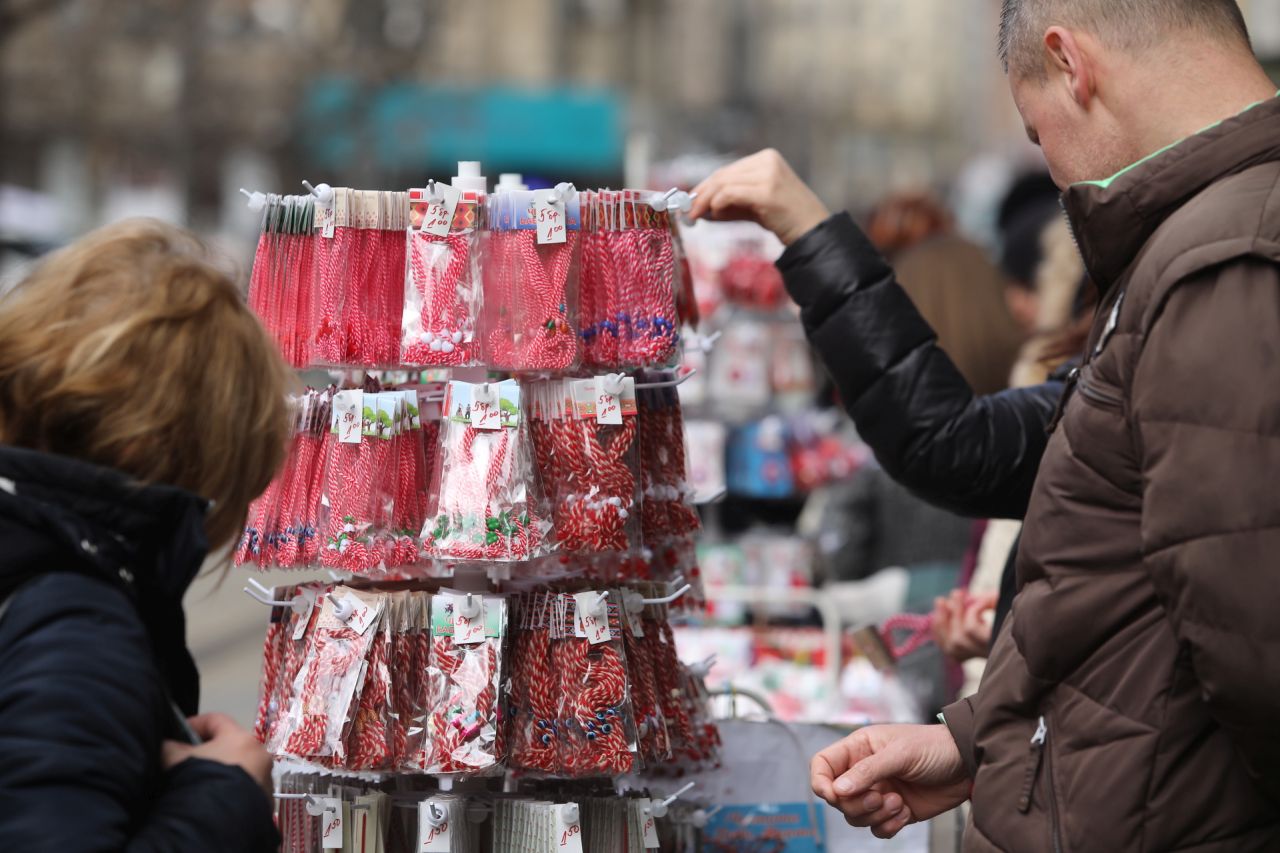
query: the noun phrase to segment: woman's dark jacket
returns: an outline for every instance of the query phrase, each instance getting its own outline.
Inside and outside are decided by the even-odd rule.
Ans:
[[[178,716],[197,713],[198,675],[186,645],[182,598],[208,550],[203,530],[205,502],[174,487],[133,487],[120,473],[66,458],[0,445],[0,711],[0,836],[5,850],[40,851],[221,852],[274,850],[279,845],[267,796],[242,768],[192,758],[165,772],[160,763],[162,739],[183,739]]]
[[[1047,429],[1064,386],[1059,376],[1042,385],[978,397],[943,350],[939,349],[936,336],[896,280],[894,271],[845,213],[831,217],[787,249],[778,263],[791,296],[800,306],[807,335],[839,389],[841,398],[860,433],[890,477],[936,506],[970,517],[1022,519],[1048,438]],[[1008,602],[1002,594],[998,617],[1007,612]]]
[[[974,517],[1022,519],[1031,490],[1048,438],[1046,429],[1064,386],[1058,381],[977,398],[895,278],[894,271],[845,213],[832,217],[791,246],[778,262],[792,298],[800,305],[807,334],[837,386],[859,432],[890,476],[938,507]]]

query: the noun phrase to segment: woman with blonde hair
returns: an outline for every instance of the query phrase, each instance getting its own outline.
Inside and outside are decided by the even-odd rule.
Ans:
[[[270,798],[270,758],[252,736],[222,714],[197,716],[198,676],[186,643],[182,597],[209,552],[238,537],[250,501],[264,489],[283,457],[288,431],[287,370],[234,284],[190,234],[156,222],[132,221],[99,230],[49,257],[0,301],[0,803],[0,835],[13,850],[266,851],[278,847]]]

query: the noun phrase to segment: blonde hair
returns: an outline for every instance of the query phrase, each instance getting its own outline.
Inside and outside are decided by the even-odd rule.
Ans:
[[[141,484],[167,484],[184,488],[213,502],[205,523],[211,547],[226,545],[241,533],[249,505],[266,487],[283,459],[291,427],[286,398],[290,375],[276,349],[246,305],[233,279],[214,265],[202,243],[190,233],[152,220],[131,220],[100,229],[46,258],[0,302],[0,442],[76,458],[122,471]]]

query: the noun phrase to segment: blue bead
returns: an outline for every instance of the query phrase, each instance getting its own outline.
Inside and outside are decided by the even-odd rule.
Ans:
[[[611,724],[605,724],[602,728],[603,733],[607,735],[611,733],[613,728]]]

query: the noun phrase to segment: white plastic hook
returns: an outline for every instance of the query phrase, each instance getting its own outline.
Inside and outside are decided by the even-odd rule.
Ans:
[[[688,664],[687,668],[691,674],[696,678],[705,679],[716,664],[717,659],[717,655],[713,654],[703,660],[693,664]]]
[[[650,197],[649,204],[655,210],[661,212],[667,211],[672,200],[680,190],[677,188],[673,188],[662,194],[656,193]]]
[[[682,597],[692,589],[691,585],[686,583],[676,591],[664,597],[649,599],[641,599],[642,605],[660,605],[673,603]]]
[[[247,205],[250,209],[256,212],[263,210],[267,203],[268,199],[265,194],[257,191],[251,192],[244,188],[240,188],[239,192],[245,196],[248,200]]]
[[[687,213],[691,211],[694,198],[693,194],[682,191],[678,191],[668,201],[668,211],[678,211],[682,213]]]
[[[439,806],[435,801],[428,802],[428,808],[425,816],[428,823],[434,828],[438,828],[444,825],[448,819],[448,812]]]
[[[333,599],[333,611],[337,619],[344,623],[348,621],[354,613],[355,608],[355,604],[350,597],[345,596]]]
[[[711,818],[722,810],[723,806],[718,805],[710,810],[700,808],[694,811],[690,816],[690,822],[696,829],[705,829]]]
[[[470,621],[475,619],[481,615],[482,609],[482,602],[474,593],[468,593],[464,596],[458,596],[454,602],[454,606],[458,613],[464,618]]]
[[[695,787],[697,782],[690,782],[665,799],[653,801],[647,810],[653,817],[660,819],[663,818],[668,814],[669,808],[675,801]]]
[[[427,201],[431,203],[437,203],[443,201],[443,195],[434,179],[429,179],[427,183],[426,194]]]
[[[334,195],[332,187],[328,184],[323,182],[314,186],[306,179],[301,182],[305,189],[321,203],[326,205],[333,201]]]
[[[604,375],[602,385],[604,390],[609,394],[613,396],[620,396],[623,392],[625,388],[625,378],[623,374],[614,373]]]
[[[696,334],[690,335],[689,343],[692,347],[697,349],[705,354],[711,353],[716,343],[722,337],[722,332],[718,331],[710,335],[705,335]]]
[[[265,593],[247,586],[242,590],[252,598],[262,604],[273,607],[277,606],[289,608],[299,614],[305,609],[307,602],[301,595],[285,600],[275,600],[269,592]]]
[[[637,383],[636,387],[638,390],[677,387],[683,384],[699,372],[695,368],[691,368],[682,372],[676,379],[670,380],[647,383]]]
[[[586,615],[596,616],[598,617],[604,615],[607,611],[607,599],[610,593],[606,591],[597,593],[595,598],[585,607]]]
[[[578,193],[575,184],[563,182],[556,185],[547,198],[549,204],[556,205],[568,202]]]

